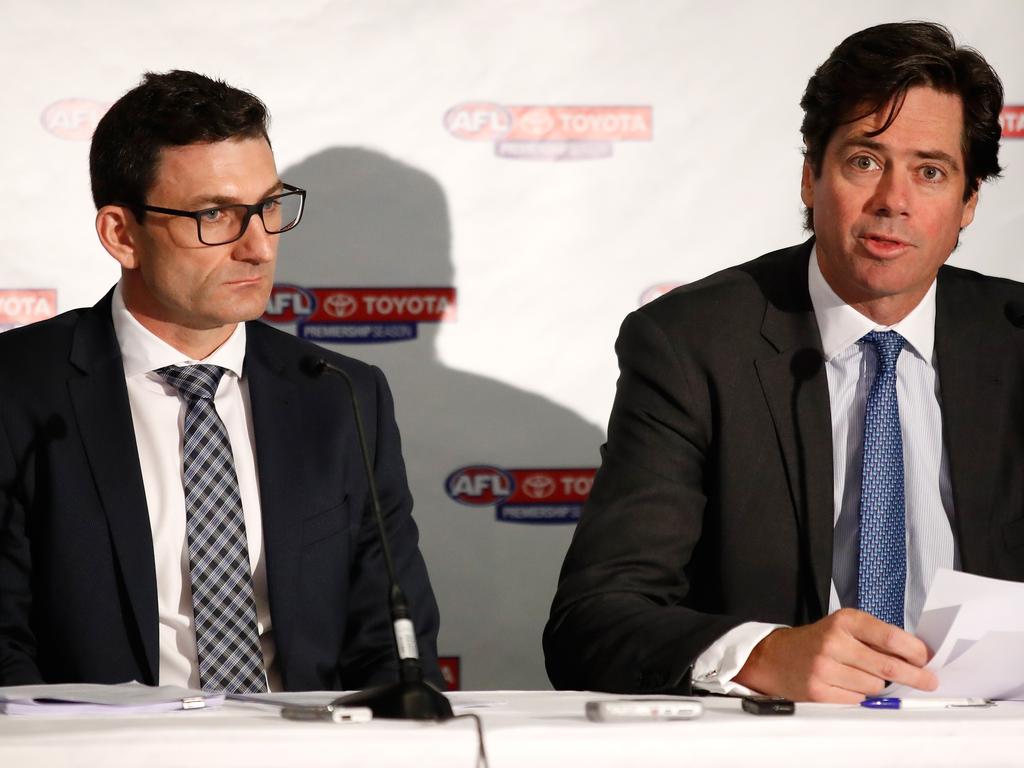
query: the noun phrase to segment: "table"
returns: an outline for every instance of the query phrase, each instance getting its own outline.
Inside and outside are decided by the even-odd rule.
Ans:
[[[590,723],[583,715],[585,701],[613,696],[583,692],[494,691],[450,693],[456,714],[472,712],[482,716],[491,768],[518,766],[630,766],[757,766],[827,765],[832,766],[1019,766],[1024,764],[1024,702],[1002,702],[989,709],[920,712],[867,710],[856,706],[798,704],[795,716],[757,717],[742,712],[738,700],[707,696],[703,718],[690,721],[617,724]],[[155,715],[27,718],[0,715],[0,767],[45,768],[52,766],[217,766],[330,766],[475,767],[477,744],[474,724],[468,719],[442,724],[377,720],[366,724],[305,723],[283,720],[274,709],[229,703],[220,708]]]

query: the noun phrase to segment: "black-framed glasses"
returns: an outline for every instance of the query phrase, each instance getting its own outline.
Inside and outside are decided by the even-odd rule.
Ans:
[[[306,190],[282,182],[285,193],[270,196],[252,205],[240,204],[225,205],[190,211],[143,205],[142,210],[193,219],[196,223],[200,243],[211,246],[234,242],[243,236],[252,217],[258,215],[267,234],[280,234],[296,227],[301,219],[306,195]]]

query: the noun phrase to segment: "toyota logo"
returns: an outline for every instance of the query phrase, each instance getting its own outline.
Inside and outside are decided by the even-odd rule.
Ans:
[[[351,316],[357,311],[358,303],[356,299],[349,294],[337,293],[329,296],[324,300],[323,305],[325,311],[334,318],[345,318]]]
[[[518,120],[518,127],[527,133],[534,136],[545,136],[552,132],[555,127],[555,120],[549,109],[545,108],[536,108],[528,111],[521,115]]]
[[[546,498],[552,495],[555,489],[555,481],[550,477],[543,475],[532,475],[523,480],[523,492],[532,499],[541,499]]]

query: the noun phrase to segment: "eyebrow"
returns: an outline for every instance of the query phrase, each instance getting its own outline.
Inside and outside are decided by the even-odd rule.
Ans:
[[[948,164],[952,169],[960,171],[960,164],[954,157],[943,151],[939,150],[918,150],[912,153],[914,157],[925,160],[936,160]],[[873,140],[867,137],[859,137],[855,136],[845,140],[841,143],[840,147],[862,147],[880,152],[886,151],[888,146],[883,143]]]
[[[186,201],[185,206],[190,208],[194,206],[200,205],[204,207],[214,207],[226,205],[235,205],[242,204],[238,198],[234,197],[218,195],[199,195]],[[261,201],[283,190],[283,182],[279,180],[259,196],[259,200]]]

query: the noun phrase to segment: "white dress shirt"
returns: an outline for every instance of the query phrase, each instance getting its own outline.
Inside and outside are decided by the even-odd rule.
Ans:
[[[242,374],[246,343],[245,325],[241,322],[226,341],[203,361],[192,360],[144,328],[125,307],[120,282],[113,293],[112,308],[113,325],[121,352],[151,529],[156,575],[159,624],[159,684],[200,688],[187,543],[183,478],[183,428],[186,405],[175,389],[154,371],[168,365],[214,364],[225,368],[214,399],[215,408],[227,430],[233,456],[243,511],[262,650],[270,690],[280,690],[279,676],[274,664],[275,652],[267,591],[259,492],[248,385]]]
[[[897,361],[897,393],[904,453],[907,568],[904,608],[904,627],[913,633],[921,613],[931,581],[939,567],[959,568],[948,460],[942,434],[942,418],[934,346],[936,287],[934,280],[923,300],[904,318],[893,326],[880,326],[844,302],[825,281],[817,261],[816,249],[812,249],[808,269],[808,287],[822,341],[829,392],[832,426],[834,509],[834,535],[829,614],[843,607],[856,607],[859,535],[859,506],[862,469],[862,444],[866,402],[877,364],[877,355],[858,340],[871,330],[899,332],[907,342]],[[696,685],[712,692],[746,694],[749,690],[731,681],[759,642],[779,625],[750,621],[736,627],[713,643],[695,662],[692,678]]]

